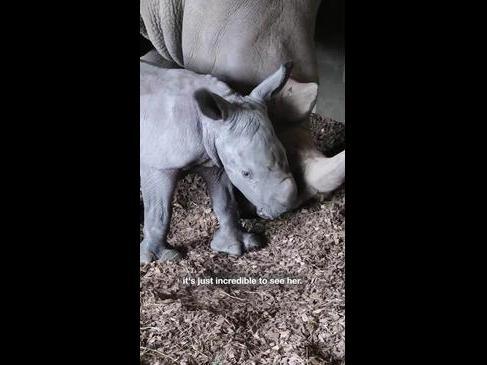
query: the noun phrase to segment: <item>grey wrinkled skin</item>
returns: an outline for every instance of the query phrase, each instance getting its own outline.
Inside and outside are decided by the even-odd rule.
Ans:
[[[319,193],[330,193],[343,183],[345,178],[345,151],[329,159],[315,148],[308,125],[309,116],[315,107],[318,89],[318,76],[314,40],[315,20],[321,0],[140,0],[141,34],[148,38],[166,62],[203,74],[212,74],[242,94],[248,93],[281,64],[293,59],[295,67],[286,85],[268,104],[268,112],[277,133],[287,152],[291,170],[299,185],[299,196],[296,205]],[[296,207],[289,205],[288,210]]]
[[[287,82],[292,64],[285,64],[261,83],[247,96],[238,95],[224,83],[209,75],[200,75],[184,69],[165,69],[141,60],[140,67],[140,164],[141,186],[144,204],[144,239],[141,244],[140,259],[141,264],[156,260],[175,260],[181,257],[180,253],[168,245],[166,240],[171,217],[171,203],[176,184],[181,175],[190,170],[196,171],[205,179],[220,226],[211,243],[212,250],[240,256],[243,251],[260,247],[260,239],[255,235],[244,231],[239,227],[237,205],[233,189],[234,185],[255,206],[260,217],[272,219],[283,213],[297,198],[297,186],[290,170],[285,150],[276,135],[267,114],[266,102]]]

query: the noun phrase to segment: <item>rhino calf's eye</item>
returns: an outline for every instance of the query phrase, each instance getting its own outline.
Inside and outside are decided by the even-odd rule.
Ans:
[[[249,178],[251,175],[250,171],[242,171],[242,175],[247,178]]]

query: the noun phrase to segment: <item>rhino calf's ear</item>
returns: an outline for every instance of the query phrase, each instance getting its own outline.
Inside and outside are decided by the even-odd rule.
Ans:
[[[218,95],[213,93],[208,90],[204,89],[200,89],[194,92],[194,97],[201,113],[207,117],[214,120],[225,120],[229,118],[230,112],[230,103]]]
[[[289,61],[281,66],[276,72],[268,77],[257,86],[250,94],[251,97],[267,102],[271,99],[271,97],[278,93],[286,83],[291,73],[293,66],[293,62]]]

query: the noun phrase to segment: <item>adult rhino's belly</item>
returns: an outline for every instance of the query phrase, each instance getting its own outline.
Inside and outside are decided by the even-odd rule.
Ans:
[[[185,68],[201,73],[211,73],[242,94],[246,94],[284,63],[292,59],[295,65],[292,76],[296,80],[302,82],[318,81],[313,38],[313,27],[301,13],[291,10],[283,10],[281,6],[273,6],[268,3],[255,3],[223,9],[213,1],[209,1],[204,10],[199,6],[190,5],[185,7],[182,42]],[[215,3],[215,9],[210,7]]]

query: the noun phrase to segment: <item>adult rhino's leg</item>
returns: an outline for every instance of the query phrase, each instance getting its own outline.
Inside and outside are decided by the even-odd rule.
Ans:
[[[251,233],[244,232],[239,224],[238,205],[234,195],[233,186],[224,170],[215,167],[213,168],[201,168],[198,172],[203,177],[206,182],[212,202],[214,212],[221,226],[215,234],[211,243],[211,248],[216,251],[227,253],[231,255],[240,256],[244,250],[251,250],[261,247],[262,241],[258,235]]]
[[[269,114],[276,130],[276,133],[286,149],[291,169],[299,187],[299,204],[319,193],[330,193],[342,184],[345,179],[345,151],[331,158],[325,157],[315,146],[309,125],[310,114],[314,109],[317,100],[318,84],[314,82],[304,83],[289,79],[284,87],[271,101],[269,105]]]
[[[178,177],[178,171],[157,170],[146,166],[141,165],[140,176],[141,174],[141,184],[144,207],[144,238],[140,247],[140,264],[144,264],[156,260],[164,261],[171,260],[176,260],[181,258],[181,254],[176,250],[170,247],[166,240],[171,218],[171,203]]]
[[[286,150],[292,172],[296,179],[299,189],[298,205],[311,198],[318,193],[331,193],[344,183],[345,179],[345,150],[332,157],[326,157],[315,147],[310,130],[304,126],[299,126],[291,127],[287,126],[281,129],[277,133]]]

